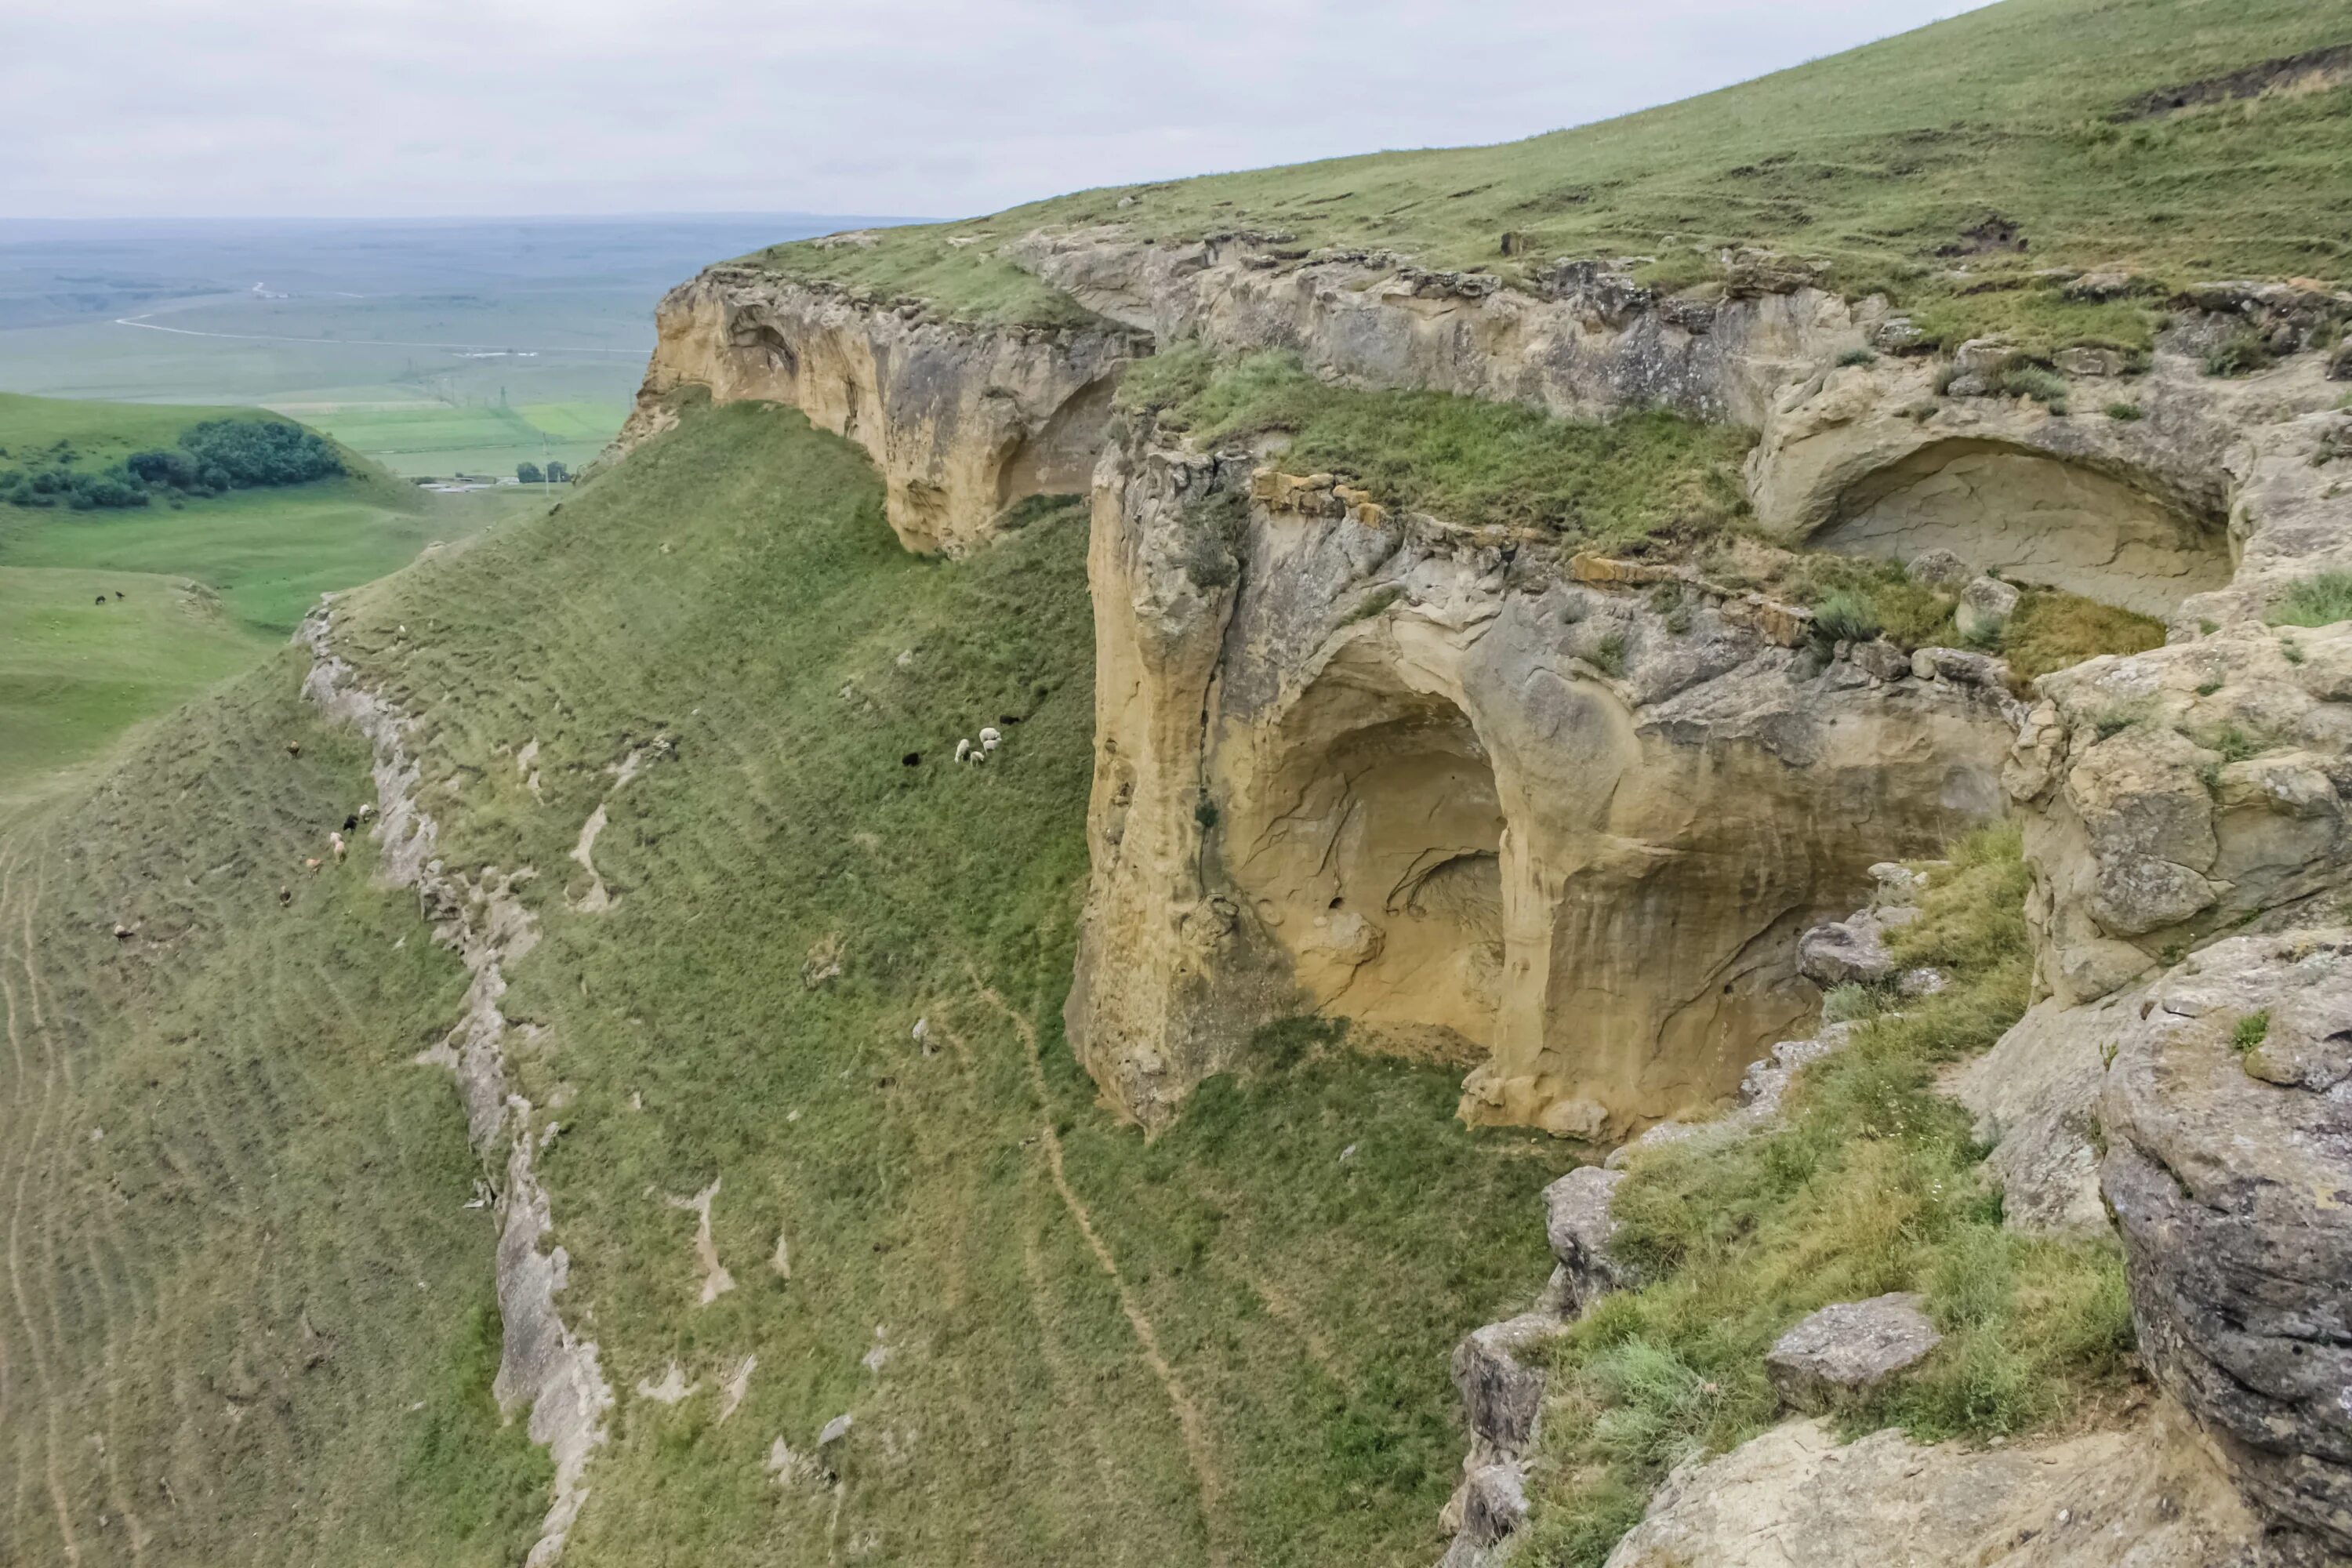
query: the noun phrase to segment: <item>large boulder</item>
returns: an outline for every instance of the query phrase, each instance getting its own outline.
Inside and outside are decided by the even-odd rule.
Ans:
[[[1724,1456],[1677,1470],[1608,1559],[1608,1568],[2268,1568],[2275,1563],[2260,1519],[2245,1507],[2203,1447],[2175,1417],[2163,1414],[2126,1428],[2049,1443],[1973,1448],[1957,1444],[1921,1446],[1889,1429],[1842,1447],[1821,1420],[1786,1423]]]
[[[2025,852],[2035,879],[2027,915],[2035,931],[2039,986],[2072,1005],[2105,996],[2212,936],[2258,921],[2289,924],[2302,907],[2340,897],[2352,884],[2342,790],[2352,785],[2352,622],[2321,628],[2276,629],[2249,625],[2128,657],[2103,657],[2041,679],[2042,701],[2027,718],[2004,779],[2026,814]]]
[[[1925,1358],[1940,1343],[1941,1336],[1921,1309],[1919,1295],[1897,1292],[1861,1301],[1832,1304],[1810,1314],[1782,1335],[1765,1357],[1768,1377],[1783,1400],[1801,1410],[1825,1411],[1866,1394]]]
[[[2125,1018],[2099,1107],[2107,1142],[2102,1181],[2126,1251],[2141,1353],[2154,1376],[2212,1433],[2258,1504],[2343,1552],[2352,1553],[2352,928],[2340,926],[2221,941],[2176,967]]]
[[[1827,922],[1807,930],[1798,942],[1800,973],[1825,988],[1850,983],[1874,984],[1892,978],[1896,964],[1885,939],[1887,931],[1916,919],[1916,909],[1865,910],[1842,921]]]

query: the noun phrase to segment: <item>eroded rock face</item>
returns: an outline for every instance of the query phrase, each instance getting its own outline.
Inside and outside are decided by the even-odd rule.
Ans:
[[[1545,269],[1532,289],[1506,288],[1492,275],[1432,272],[1382,252],[1303,255],[1265,239],[1241,237],[1160,245],[1108,227],[1069,234],[1031,234],[1003,254],[1097,313],[1169,341],[1192,334],[1226,350],[1293,350],[1318,374],[1363,387],[1431,389],[1538,405],[1561,416],[1590,416],[1630,406],[1665,405],[1701,416],[1759,424],[1780,387],[1860,344],[1885,312],[1878,301],[1850,305],[1794,258],[1751,254],[1738,259],[1721,298],[1663,297],[1607,262],[1561,261]]]
[[[2329,493],[2334,477],[2312,463],[2352,420],[2332,410],[2339,395],[2315,353],[2242,382],[2206,377],[2187,341],[2160,347],[2145,375],[2086,361],[2068,379],[2067,414],[2024,396],[1971,395],[1966,373],[1937,396],[1935,365],[1895,360],[1822,370],[1786,386],[1765,418],[1748,473],[1759,523],[1770,531],[1842,551],[1905,560],[1937,550],[2018,582],[2055,586],[2188,626],[2252,616],[2294,575],[2352,562],[2352,499]],[[2116,419],[2100,411],[2111,404],[2140,410],[2138,418]]]
[[[1615,1189],[1623,1179],[1622,1171],[1583,1165],[1551,1183],[1544,1190],[1547,1237],[1557,1266],[1546,1293],[1557,1311],[1568,1316],[1581,1315],[1598,1298],[1627,1284],[1631,1274],[1610,1248],[1618,1226],[1610,1207]]]
[[[2309,630],[2238,624],[2210,637],[2124,658],[2104,657],[2044,678],[2004,778],[2026,815],[2025,852],[2035,879],[2027,916],[2035,931],[2039,985],[2070,1005],[2103,996],[2217,933],[2258,920],[2279,921],[2351,885],[2341,791],[2352,784],[2352,623]]]
[[[717,401],[765,400],[797,406],[816,425],[860,443],[886,481],[887,521],[908,550],[960,553],[986,542],[1010,507],[1034,494],[1083,492],[1098,453],[1119,366],[1150,349],[1149,342],[1106,323],[1099,329],[987,328],[938,321],[746,268],[715,267],[669,292],[656,310],[659,340],[633,416],[620,437],[624,448],[661,426],[667,399],[683,386],[704,386]]]
[[[2110,1225],[2098,1191],[2098,1132],[2095,1106],[2105,1071],[2105,1054],[2140,1000],[2141,989],[2136,985],[2075,1008],[2053,996],[2039,1001],[1987,1052],[1966,1064],[1952,1077],[1950,1090],[1977,1116],[1976,1135],[1993,1145],[1986,1163],[2002,1188],[2004,1226],[2029,1235],[2105,1236]]]
[[[1249,459],[1138,450],[1109,458],[1098,473],[1090,570],[1097,612],[1097,767],[1090,824],[1095,868],[1067,1020],[1084,1061],[1120,1102],[1149,1121],[1245,1045],[1253,1025],[1302,1005],[1352,1019],[1363,1038],[1478,1066],[1465,1087],[1464,1115],[1602,1141],[1729,1094],[1748,1063],[1816,1006],[1795,968],[1796,934],[1867,890],[1873,862],[1925,853],[1998,807],[1990,771],[2010,739],[2005,690],[1963,680],[1885,677],[1779,645],[1757,605],[1699,597],[1669,626],[1630,586],[1580,582],[1541,542],[1341,505],[1328,488],[1251,485]]]
[[[2338,925],[2217,942],[2164,976],[2121,1029],[2099,1107],[2108,1145],[2101,1177],[2126,1249],[2140,1352],[2157,1379],[2215,1435],[2251,1497],[2339,1552],[2352,1553],[2352,929]]]
[[[1940,1568],[1959,1563],[1989,1568],[2285,1568],[2259,1520],[2235,1494],[2220,1467],[2173,1412],[2160,1411],[2128,1428],[2047,1443],[1976,1449],[1957,1444],[1922,1447],[1890,1428],[1842,1447],[1822,1421],[1786,1423],[1720,1458],[1677,1470],[1607,1561],[1612,1568]]]

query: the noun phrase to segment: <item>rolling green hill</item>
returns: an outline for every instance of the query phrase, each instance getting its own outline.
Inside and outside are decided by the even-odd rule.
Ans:
[[[519,493],[426,496],[347,451],[345,476],[287,487],[243,489],[173,502],[161,491],[146,506],[85,510],[0,504],[0,812],[60,782],[60,771],[98,759],[126,728],[264,658],[321,593],[367,582],[404,564],[435,541],[454,541],[542,500]],[[86,402],[0,395],[0,461],[100,472],[142,450],[173,447],[189,426],[226,417],[285,422],[265,412]]]
[[[2352,278],[2352,68],[2338,59],[2215,87],[2214,100],[2157,108],[2149,94],[2352,43],[2352,5],[2336,0],[2011,0],[1942,23],[1686,101],[1501,146],[1377,153],[1297,166],[1082,192],[967,222],[876,231],[868,246],[784,244],[746,259],[988,321],[1069,320],[1076,307],[995,256],[996,245],[1034,229],[1119,224],[1132,236],[1173,240],[1250,231],[1291,246],[1389,248],[1427,267],[1486,269],[1512,279],[1557,256],[1645,256],[1644,279],[1675,288],[1717,277],[1725,248],[1775,247],[1829,262],[1828,282],[1852,295],[1884,289],[1950,342],[1996,324],[2130,345],[2146,341],[2145,312],[2130,302],[2078,306],[2033,282],[2036,268],[2120,265],[2149,274],[2152,289],[2217,276]],[[1972,231],[1994,214],[2018,226],[2025,245],[2013,252]]]

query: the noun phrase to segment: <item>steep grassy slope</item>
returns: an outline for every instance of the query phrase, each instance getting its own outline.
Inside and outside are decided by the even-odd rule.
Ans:
[[[369,787],[355,740],[320,728],[296,692],[302,662],[286,654],[156,727],[91,794],[16,822],[0,841],[0,988],[8,1040],[0,1058],[0,1201],[6,1289],[0,1301],[0,1555],[12,1564],[242,1562],[489,1564],[512,1561],[544,1504],[545,1463],[497,1417],[487,1393],[497,1347],[488,1220],[468,1210],[474,1168],[453,1083],[407,1062],[445,1028],[463,986],[457,965],[422,939],[413,900],[375,889],[358,873],[309,878],[299,867]]]
[[[1276,1031],[1249,1078],[1209,1085],[1178,1128],[1151,1145],[1103,1113],[1058,1034],[1083,847],[1091,706],[1083,521],[1067,509],[972,562],[922,562],[898,550],[863,458],[785,411],[700,409],[545,518],[500,530],[363,592],[338,614],[338,648],[422,719],[413,739],[450,862],[527,867],[545,940],[509,974],[517,1085],[562,1128],[540,1156],[572,1280],[559,1304],[600,1351],[619,1401],[566,1562],[1419,1563],[1462,1451],[1445,1362],[1454,1337],[1524,1296],[1546,1268],[1534,1194],[1563,1160],[1548,1140],[1459,1129],[1451,1073],[1362,1057],[1304,1025]],[[291,656],[159,733],[94,801],[16,832],[10,923],[20,1014],[37,952],[48,1032],[24,1034],[26,1079],[65,1052],[48,1097],[0,1097],[0,1148],[29,1151],[16,1222],[26,1270],[105,1304],[65,1319],[37,1294],[5,1318],[13,1535],[46,1562],[66,1518],[88,1563],[127,1558],[122,1510],[137,1502],[152,1562],[219,1561],[234,1519],[248,1561],[491,1561],[530,1537],[545,1471],[485,1414],[488,1219],[463,1208],[476,1168],[447,1081],[405,1060],[456,1017],[457,976],[404,900],[373,889],[362,863],[298,870],[362,787],[350,737],[323,738],[291,702]],[[686,1200],[712,1188],[710,1242],[733,1287],[711,1295]],[[122,1502],[76,1467],[96,1434],[123,1460]],[[953,742],[993,721],[1007,742],[987,767],[954,766]],[[212,1500],[206,1523],[155,1504],[163,1479]],[[307,1373],[303,1306],[333,1353]],[[692,1393],[674,1405],[651,1396],[673,1362]],[[850,1436],[818,1454],[818,1429],[847,1412]],[[570,857],[600,805],[590,869]],[[724,1382],[756,1356],[736,1407]],[[600,880],[610,907],[572,908]],[[111,1391],[79,1408],[58,1391]]]
[[[1181,239],[1235,229],[1289,236],[1294,245],[1391,247],[1430,266],[1487,268],[1507,276],[1559,255],[1646,255],[1653,280],[1677,285],[1705,279],[1720,247],[1763,244],[1831,261],[1831,283],[1853,293],[1886,288],[1947,336],[1997,323],[2059,336],[2141,341],[2147,326],[2137,305],[2070,306],[2026,277],[2035,268],[2127,263],[2170,281],[2224,275],[2352,277],[2352,76],[2346,64],[2289,75],[2271,95],[2149,113],[2147,94],[2330,46],[2352,45],[2352,4],[2336,0],[2009,0],[2003,4],[1725,90],[1633,115],[1496,147],[1371,154],[1299,166],[1075,194],[966,223],[882,231],[871,246],[781,245],[755,258],[785,271],[929,300],[978,320],[1050,320],[1067,307],[970,237],[1005,241],[1031,229],[1118,222],[1136,235]],[[2022,229],[2026,251],[1973,254],[1964,233],[1995,212]]]

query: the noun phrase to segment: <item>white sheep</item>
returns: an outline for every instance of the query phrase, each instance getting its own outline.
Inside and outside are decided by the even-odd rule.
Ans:
[[[969,738],[959,740],[956,749],[954,760],[960,763],[967,760],[972,751],[972,743]]]
[[[1001,734],[994,727],[984,727],[979,731],[981,745],[985,751],[992,752],[997,749],[1001,742]]]
[[[330,847],[335,861],[341,863],[344,861],[347,851],[346,843],[341,832],[331,832],[330,840]]]
[[[376,808],[373,803],[362,803],[358,809],[356,816],[364,822],[374,816]]]
[[[990,752],[983,747],[974,749],[970,752],[969,761],[974,764],[984,763]]]

